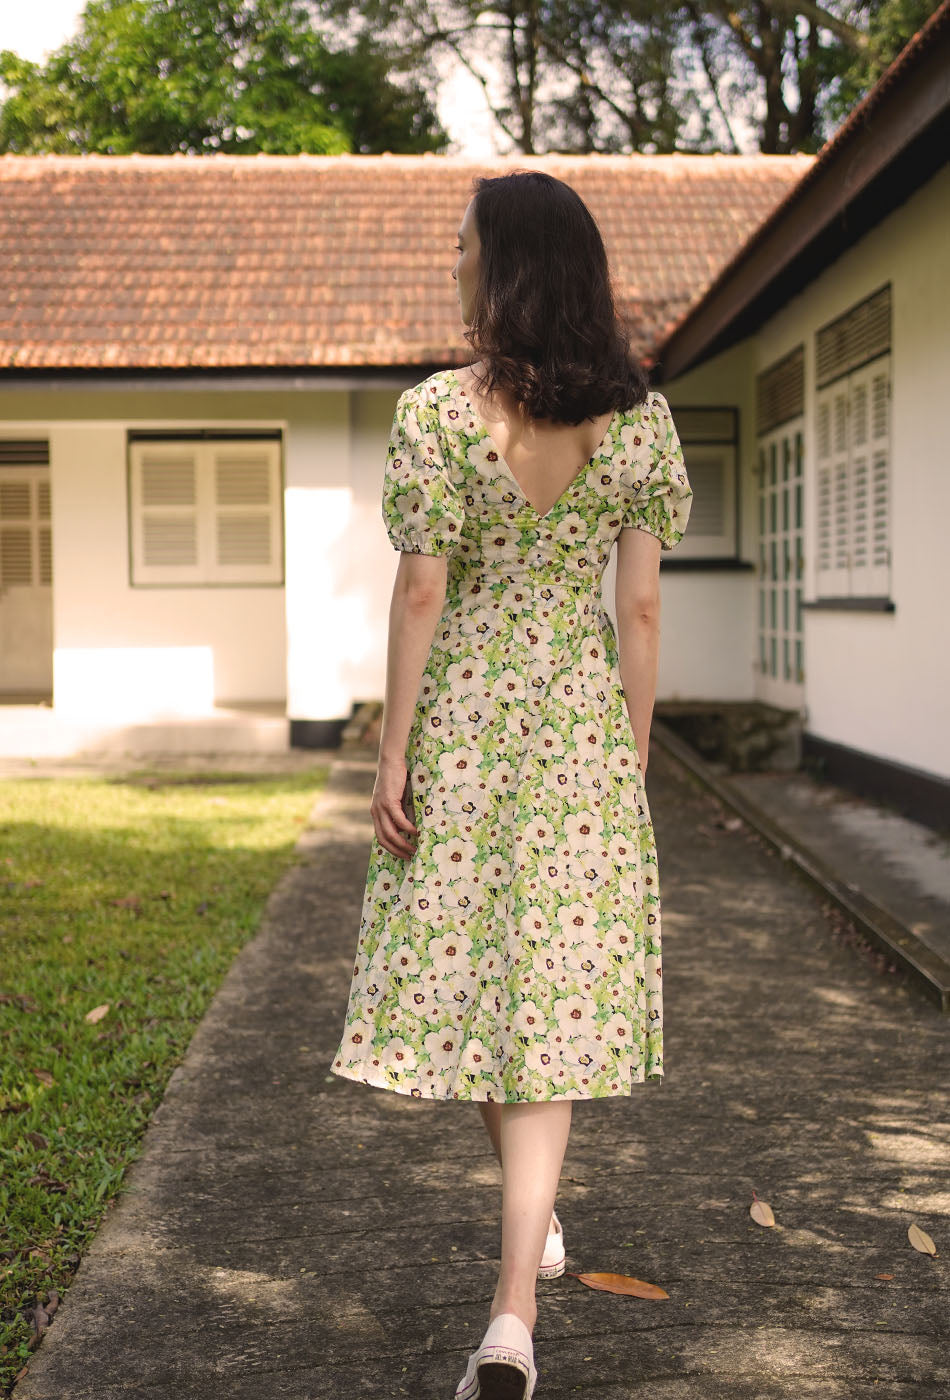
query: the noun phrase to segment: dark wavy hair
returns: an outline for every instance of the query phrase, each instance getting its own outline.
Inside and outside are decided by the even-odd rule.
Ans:
[[[477,177],[474,182],[474,218],[480,242],[480,273],[470,325],[464,335],[486,368],[476,378],[480,392],[507,391],[530,417],[576,424],[611,409],[628,409],[645,400],[648,387],[644,371],[632,353],[627,333],[616,311],[604,243],[596,223],[581,197],[567,184],[541,171],[517,171],[498,177]]]

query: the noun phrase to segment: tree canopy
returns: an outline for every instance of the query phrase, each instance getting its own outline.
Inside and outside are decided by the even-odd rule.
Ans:
[[[937,6],[937,0],[740,0],[699,0],[670,4],[645,0],[354,0],[309,0],[316,14],[351,23],[356,12],[394,57],[421,65],[437,52],[449,53],[480,82],[498,127],[514,148],[523,151],[736,151],[750,146],[769,153],[815,150]]]
[[[43,66],[22,59],[8,50],[0,53],[0,80],[8,92],[0,107],[0,151],[24,153],[59,152],[140,153],[318,153],[440,150],[447,140],[429,98],[395,55],[379,48],[365,31],[350,46],[332,49],[313,27],[311,12],[296,0],[245,0],[244,5],[218,0],[89,0],[76,37],[54,52]]]
[[[448,141],[436,114],[441,54],[479,80],[501,138],[521,152],[815,151],[936,8],[937,0],[696,0],[670,4],[648,0],[322,0],[88,0],[77,36],[40,65],[0,52],[0,151],[316,153],[443,150]]]

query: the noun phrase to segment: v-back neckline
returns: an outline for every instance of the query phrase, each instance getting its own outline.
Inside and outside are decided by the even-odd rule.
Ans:
[[[619,409],[614,409],[605,431],[593,454],[586,460],[548,510],[542,514],[528,498],[527,494],[504,457],[468,392],[460,379],[457,371],[453,369],[452,373],[457,387],[495,453],[499,464],[515,486],[526,506],[539,521],[547,521],[568,494],[586,474],[592,464],[603,455],[604,448],[612,436]]]

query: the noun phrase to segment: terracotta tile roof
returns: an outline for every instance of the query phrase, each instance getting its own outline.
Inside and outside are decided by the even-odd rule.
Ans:
[[[638,349],[648,355],[809,167],[815,158],[754,156],[516,157],[483,162],[435,156],[0,156],[0,369],[408,366],[462,362],[467,358],[451,276],[456,230],[475,175],[527,167],[543,169],[571,183],[588,202],[606,237],[617,288]]]

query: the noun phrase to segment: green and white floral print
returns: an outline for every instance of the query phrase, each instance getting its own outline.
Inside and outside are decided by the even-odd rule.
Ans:
[[[453,371],[442,371],[400,396],[384,471],[383,518],[396,550],[447,555],[447,593],[421,684],[406,751],[418,843],[406,861],[372,842],[344,1032],[330,1069],[341,1076],[419,1097],[508,1102],[630,1094],[633,1084],[663,1077],[660,902],[653,828],[620,677],[615,632],[600,595],[601,577],[621,528],[646,529],[670,550],[686,529],[692,496],[677,434],[664,396],[653,391],[639,407],[615,413],[600,447],[548,512],[541,516],[528,503]]]

